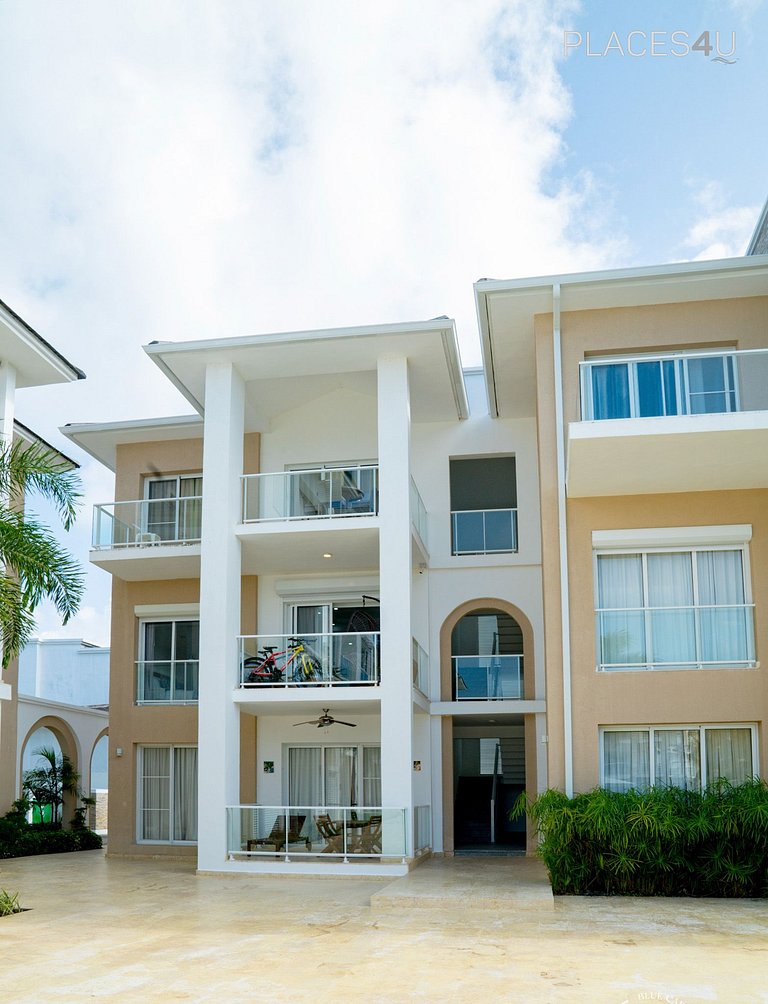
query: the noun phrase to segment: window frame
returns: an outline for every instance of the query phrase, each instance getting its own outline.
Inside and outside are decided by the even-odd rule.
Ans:
[[[642,724],[630,724],[599,726],[599,787],[605,788],[605,752],[604,735],[610,733],[645,732],[648,736],[649,787],[655,785],[655,744],[652,739],[656,731],[699,730],[700,791],[710,783],[706,751],[706,733],[710,731],[744,729],[749,729],[751,737],[752,777],[760,777],[760,766],[758,745],[757,722],[731,722],[729,723],[691,723],[654,725]]]
[[[755,606],[752,595],[748,540],[744,542],[709,543],[703,540],[691,545],[678,543],[657,545],[645,541],[636,545],[611,546],[593,542],[593,587],[596,672],[600,673],[681,671],[721,669],[755,670],[759,664],[756,651]],[[752,658],[734,662],[701,660],[702,646],[699,620],[695,613],[695,631],[696,659],[686,664],[653,662],[647,658],[645,663],[629,664],[606,664],[601,662],[602,651],[600,626],[602,613],[642,610],[646,615],[649,611],[690,609],[696,611],[711,609],[725,609],[735,606],[751,610],[751,628]],[[740,551],[744,604],[699,604],[698,566],[693,554],[713,551]],[[652,607],[648,605],[648,580],[647,559],[650,554],[675,553],[690,554],[692,563],[692,604],[673,607]],[[620,555],[640,556],[642,564],[643,606],[635,608],[607,608],[599,606],[599,557]],[[644,637],[646,657],[652,654],[651,618],[644,616]]]
[[[147,706],[158,707],[199,705],[199,632],[200,618],[199,613],[195,616],[170,615],[166,616],[146,616],[138,619],[138,638],[135,689],[135,697],[134,702],[136,706]],[[157,701],[139,698],[139,675],[141,671],[141,665],[149,661],[162,662],[167,660],[147,660],[146,645],[146,627],[151,624],[168,623],[172,624],[172,640],[171,645],[172,657],[170,661],[174,667],[176,662],[176,624],[181,623],[198,623],[198,660],[187,659],[182,661],[189,662],[197,661],[198,669],[198,699]]]
[[[143,815],[144,810],[143,799],[143,782],[144,778],[143,769],[144,750],[149,748],[154,749],[166,749],[170,751],[169,761],[170,765],[168,784],[169,784],[169,834],[173,834],[174,822],[173,801],[175,761],[174,751],[178,749],[196,749],[198,753],[198,780],[199,778],[199,745],[194,743],[147,743],[136,744],[136,810],[135,817],[136,843],[154,845],[158,844],[167,845],[197,846],[199,838],[199,799],[198,803],[198,838],[194,840],[175,839],[172,835],[168,840],[146,838],[142,837]],[[194,796],[198,799],[198,789],[196,783]]]
[[[290,774],[290,749],[319,749],[323,750],[322,761],[323,795],[326,796],[325,787],[325,750],[330,749],[338,749],[355,748],[357,752],[356,804],[350,808],[380,808],[380,806],[365,806],[364,801],[365,781],[371,779],[365,775],[365,749],[371,748],[381,750],[381,743],[371,742],[344,742],[340,741],[327,743],[293,742],[283,744],[283,762],[285,766],[282,778],[283,803],[289,806]],[[318,808],[329,808],[328,804],[322,803]],[[381,783],[381,775],[378,782]]]

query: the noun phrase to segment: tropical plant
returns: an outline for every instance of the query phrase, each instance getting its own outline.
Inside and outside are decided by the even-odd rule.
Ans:
[[[51,531],[32,514],[26,514],[18,503],[34,493],[52,504],[66,531],[72,526],[80,503],[79,478],[68,463],[55,451],[41,444],[16,443],[0,450],[0,630],[3,642],[2,663],[5,667],[29,639],[34,629],[34,610],[43,599],[50,599],[65,623],[78,609],[84,586],[83,570],[58,542]]]
[[[6,916],[17,913],[22,912],[22,908],[19,903],[19,892],[11,894],[4,890],[0,889],[0,917]]]
[[[79,795],[80,775],[75,769],[68,755],[60,755],[51,747],[41,747],[32,752],[43,761],[43,763],[26,771],[23,776],[22,786],[24,794],[33,803],[42,808],[47,805],[51,806],[52,824],[60,825],[64,793]]]
[[[768,784],[756,778],[734,786],[721,778],[700,792],[671,787],[659,787],[618,793],[599,788],[572,798],[552,789],[531,800],[521,795],[510,815],[527,813],[536,826],[540,839],[538,852],[547,867],[555,894],[613,894],[687,896],[768,896]]]

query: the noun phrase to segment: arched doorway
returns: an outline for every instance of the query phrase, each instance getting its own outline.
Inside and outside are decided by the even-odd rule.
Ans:
[[[523,853],[526,847],[526,819],[509,820],[509,811],[523,790],[535,790],[535,731],[534,716],[515,709],[514,702],[532,698],[535,692],[532,626],[523,613],[508,602],[497,599],[480,599],[462,604],[445,621],[441,630],[441,699],[456,705],[456,711],[443,727],[444,824],[444,848],[449,853]]]
[[[77,740],[68,723],[54,716],[45,716],[33,724],[27,733],[21,748],[19,790],[22,790],[24,774],[26,770],[47,766],[46,760],[37,753],[38,749],[51,749],[56,757],[67,756],[76,772],[81,771],[81,762]],[[32,821],[54,822],[58,821],[66,826],[73,815],[78,803],[77,794],[69,792],[63,792],[63,804],[58,813],[58,820],[53,819],[50,809],[41,808],[33,812]]]

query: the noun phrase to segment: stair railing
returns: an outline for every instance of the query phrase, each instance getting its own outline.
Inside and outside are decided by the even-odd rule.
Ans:
[[[498,770],[500,758],[500,743],[497,741],[494,757],[494,763],[493,780],[490,807],[490,840],[491,844],[495,844],[495,810],[498,781]]]

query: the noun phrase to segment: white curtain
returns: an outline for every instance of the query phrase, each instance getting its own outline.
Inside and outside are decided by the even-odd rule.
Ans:
[[[697,572],[700,604],[705,608],[709,605],[718,605],[722,609],[704,609],[700,610],[701,658],[704,662],[738,663],[750,661],[753,657],[751,611],[739,606],[745,603],[742,555],[740,550],[715,550],[697,552]]]
[[[363,802],[366,807],[377,807],[381,805],[381,747],[364,747],[363,752]]]
[[[632,731],[606,731],[603,735],[603,787],[615,791],[626,791],[632,788],[642,789],[648,787],[650,779],[649,731],[638,730]]]
[[[643,665],[646,661],[645,638],[645,622],[643,590],[642,559],[640,555],[599,555],[598,560],[598,601],[601,611],[598,615],[600,646],[600,664],[607,666]]]
[[[357,804],[357,747],[330,747],[325,749],[325,806],[352,806]]]
[[[180,480],[179,497],[179,540],[195,540],[201,537],[202,493],[202,477],[185,477]]]
[[[649,662],[662,665],[684,665],[695,664],[697,660],[693,584],[692,557],[690,551],[647,554],[648,607],[652,608],[685,607],[689,609],[653,610],[649,612],[652,646]]]
[[[655,730],[654,737],[654,783],[658,785],[672,786],[688,790],[699,790],[701,786],[700,734],[698,729],[675,730]]]
[[[753,776],[754,770],[752,759],[752,738],[750,729],[740,728],[736,729],[707,729],[705,735],[705,743],[707,762],[707,778],[710,783],[723,777],[733,784],[739,784]]]
[[[193,841],[197,840],[198,818],[197,775],[198,748],[181,748],[174,749],[174,793],[173,840]]]
[[[289,775],[288,798],[290,807],[311,807],[323,805],[323,772],[322,757],[323,751],[321,747],[291,747],[289,751]]]
[[[140,835],[143,840],[166,841],[170,840],[170,749],[166,747],[154,748],[145,746],[141,751],[142,779],[142,812],[140,830]]]

